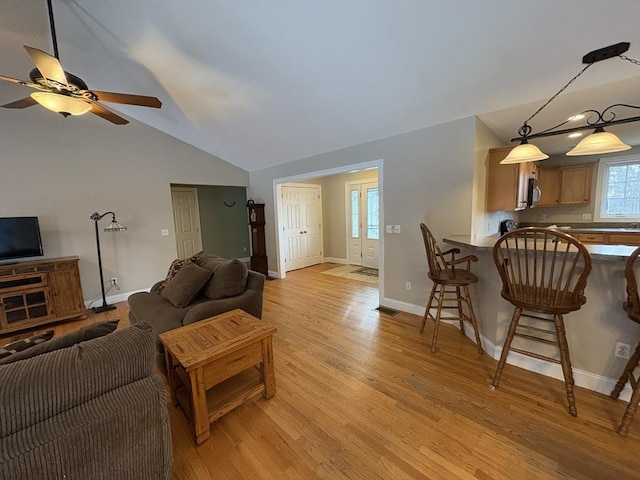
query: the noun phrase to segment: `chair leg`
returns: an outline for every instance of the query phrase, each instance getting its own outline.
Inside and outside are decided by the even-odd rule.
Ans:
[[[510,347],[515,334],[518,323],[521,315],[522,309],[516,307],[514,311],[508,332],[503,347],[500,359],[498,363],[492,384],[492,388],[495,389],[499,384],[503,368],[504,368]]]
[[[460,332],[463,336],[465,335],[464,324],[464,318],[465,318],[463,310],[462,303],[463,298],[461,292],[461,287],[456,287],[456,296],[458,316],[460,327]],[[467,297],[464,302],[468,302],[468,295]]]
[[[634,353],[630,358],[626,365],[624,370],[610,396],[615,399],[617,399],[629,379],[630,374],[635,370],[640,363],[640,341]]]
[[[562,368],[565,380],[565,385],[568,403],[569,404],[568,408],[569,412],[573,417],[577,416],[577,410],[575,404],[575,399],[573,391],[574,382],[568,346],[564,326],[562,314],[557,314],[553,316],[556,329],[558,343],[560,351],[561,361]]]
[[[420,328],[420,333],[424,332],[425,325],[427,321],[429,315],[430,309],[432,305],[436,290],[437,285],[434,282],[433,285],[426,308],[425,313],[422,320]]]
[[[635,383],[635,386],[631,398],[623,416],[621,423],[617,429],[617,433],[622,436],[626,436],[628,432],[628,429],[635,414],[637,409],[640,402],[640,381]]]
[[[446,292],[446,289],[444,285],[440,285],[437,311],[434,324],[434,328],[433,332],[431,349],[432,353],[436,352],[437,339],[442,310],[442,306],[444,301],[444,296]]]
[[[473,308],[469,290],[466,285],[461,288],[463,288],[463,292],[466,298],[466,302],[468,307],[469,313],[469,318],[475,333],[476,342],[479,353],[483,354],[484,352],[479,334],[479,330],[476,317]]]

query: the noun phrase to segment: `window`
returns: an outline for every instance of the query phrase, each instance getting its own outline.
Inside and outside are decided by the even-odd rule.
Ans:
[[[378,188],[369,188],[367,191],[367,239],[379,239],[379,213],[378,192]]]
[[[359,238],[359,191],[359,189],[351,190],[351,238]]]
[[[596,208],[596,219],[606,221],[627,220],[640,220],[640,154],[631,156],[601,159],[598,171],[598,176]]]

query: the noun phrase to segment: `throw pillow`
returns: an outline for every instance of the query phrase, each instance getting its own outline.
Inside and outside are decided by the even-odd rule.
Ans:
[[[188,259],[176,259],[172,261],[167,274],[164,281],[158,288],[157,292],[162,293],[168,282],[172,280],[180,269],[188,262],[191,261]]]
[[[20,339],[0,347],[0,359],[4,358],[40,344],[51,339],[54,334],[54,330],[50,329],[26,338]]]
[[[189,262],[180,268],[171,281],[167,282],[161,294],[164,297],[176,307],[181,308],[186,307],[200,292],[211,276],[212,272],[205,268],[203,268],[194,263]]]
[[[199,265],[213,272],[213,276],[203,290],[203,294],[207,297],[215,300],[239,295],[245,291],[248,273],[247,265],[236,259],[230,260],[211,255],[201,256],[198,262]]]
[[[49,340],[0,360],[0,364],[5,364],[33,357],[56,350],[67,348],[81,342],[106,335],[116,330],[119,320],[111,320],[87,325],[77,330],[56,338]]]

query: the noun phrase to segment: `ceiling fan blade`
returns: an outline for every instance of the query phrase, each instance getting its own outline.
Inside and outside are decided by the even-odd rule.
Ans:
[[[158,98],[154,97],[110,92],[91,90],[92,93],[97,97],[98,101],[113,103],[126,104],[149,107],[160,108],[162,104]]]
[[[13,83],[25,83],[24,81],[10,77],[0,75],[0,80],[1,80]]]
[[[24,46],[36,67],[44,77],[50,80],[54,80],[62,84],[68,85],[65,73],[59,61],[56,57],[52,56],[41,50],[24,45]]]
[[[117,125],[124,125],[129,123],[129,121],[119,116],[100,105],[91,101],[91,112]]]
[[[33,98],[29,97],[24,98],[7,104],[0,106],[4,108],[20,109],[28,107],[36,104],[37,102]]]

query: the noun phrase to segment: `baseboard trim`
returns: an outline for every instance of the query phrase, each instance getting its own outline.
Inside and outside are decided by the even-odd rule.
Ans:
[[[322,263],[332,263],[346,265],[350,263],[345,259],[333,257],[324,257]]]
[[[148,289],[143,289],[131,291],[114,295],[106,296],[107,304],[114,304],[120,302],[126,301],[132,294],[140,292],[149,292],[151,288],[146,288]],[[94,300],[84,300],[85,308],[93,307],[101,305],[102,299],[103,298],[99,297]]]
[[[507,364],[519,367],[549,377],[564,381],[561,365],[530,357],[511,351],[507,357]],[[574,383],[578,386],[609,396],[616,384],[618,379],[614,379],[579,369],[573,368]],[[424,307],[390,299],[385,297],[383,305],[420,316],[424,316]],[[484,351],[497,361],[500,357],[502,352],[502,346],[498,346],[481,334],[480,337]],[[618,399],[626,402],[630,401],[632,390],[627,382]],[[465,335],[475,343],[475,335],[472,328],[465,328]],[[459,329],[459,322],[443,318],[441,321],[452,325]],[[443,317],[450,316],[449,312],[444,312]],[[435,315],[436,311],[432,310],[431,314]]]

